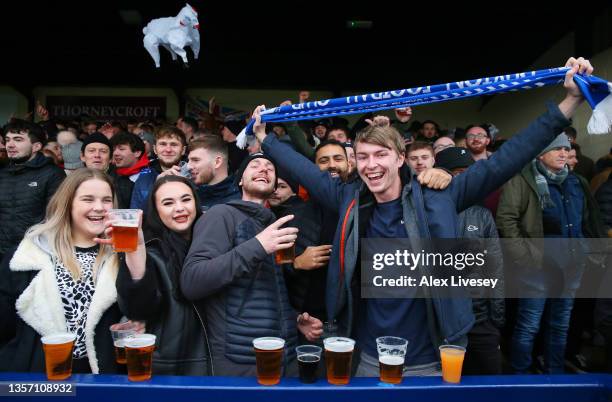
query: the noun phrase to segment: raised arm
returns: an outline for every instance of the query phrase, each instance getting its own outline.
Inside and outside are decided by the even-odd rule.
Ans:
[[[264,153],[271,156],[277,164],[291,174],[293,180],[304,186],[307,189],[310,196],[325,207],[333,211],[339,210],[345,185],[339,178],[332,178],[328,172],[322,171],[308,159],[294,150],[289,146],[281,143],[274,135],[266,135],[265,128],[265,123],[261,122],[260,114],[264,106],[259,106],[254,112],[253,117],[256,121],[253,129],[262,146]]]
[[[570,119],[584,99],[573,78],[577,72],[591,74],[593,70],[588,60],[570,58],[565,66],[572,68],[566,73],[564,85],[567,91],[565,99],[557,106],[549,105],[549,110],[534,121],[524,130],[510,139],[495,153],[489,159],[479,161],[473,165],[463,174],[455,178],[452,182],[450,188],[456,203],[458,212],[462,211],[485,197],[491,192],[499,187],[519,172],[528,163],[532,160],[566,127],[570,125]]]

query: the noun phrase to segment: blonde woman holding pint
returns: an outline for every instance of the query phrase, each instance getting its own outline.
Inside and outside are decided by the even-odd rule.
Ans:
[[[99,171],[84,168],[76,171],[66,178],[48,204],[45,221],[30,228],[14,253],[7,253],[0,267],[0,370],[19,372],[45,372],[45,361],[41,338],[58,333],[73,333],[75,339],[73,351],[73,373],[112,373],[117,371],[109,325],[119,322],[121,315],[117,302],[117,294],[115,285],[118,269],[118,261],[110,246],[98,245],[93,239],[103,232],[105,214],[113,207],[115,200],[112,183],[107,175]],[[7,226],[11,222],[1,222]]]

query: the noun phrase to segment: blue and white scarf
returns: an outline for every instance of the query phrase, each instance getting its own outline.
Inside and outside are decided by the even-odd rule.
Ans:
[[[338,98],[277,107],[265,110],[262,114],[262,122],[284,122],[315,119],[336,116],[365,113],[472,97],[524,90],[563,83],[567,67],[549,69],[469,80],[442,84]],[[576,74],[573,78],[594,111],[587,128],[590,134],[604,134],[609,132],[612,125],[612,84],[598,77]],[[238,137],[237,145],[242,148],[246,147],[247,135],[253,135],[254,120],[252,119]]]

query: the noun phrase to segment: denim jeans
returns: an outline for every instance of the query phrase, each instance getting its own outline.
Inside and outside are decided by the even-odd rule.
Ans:
[[[545,370],[548,374],[560,374],[564,372],[564,357],[568,330],[574,299],[570,298],[525,298],[518,301],[517,319],[512,339],[511,363],[515,372],[519,374],[526,374],[532,362],[532,353],[535,339],[540,329],[540,322],[544,330],[544,348]],[[544,309],[548,304],[548,310]]]

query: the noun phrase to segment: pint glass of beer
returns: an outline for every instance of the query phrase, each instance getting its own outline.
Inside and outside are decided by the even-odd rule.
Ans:
[[[136,251],[138,242],[138,225],[139,227],[138,215],[139,209],[114,209],[109,211],[109,217],[113,223],[112,224],[113,231],[112,232],[113,247],[115,252],[131,252]]]
[[[262,385],[275,385],[280,382],[281,374],[282,362],[285,340],[274,337],[264,337],[254,339],[253,342],[256,358],[256,370],[258,383]]]
[[[441,360],[443,380],[450,383],[459,383],[461,378],[462,368],[465,353],[466,349],[464,347],[453,345],[443,345],[439,347]]]
[[[285,249],[277,250],[275,253],[275,260],[276,264],[281,265],[279,264],[293,263],[293,262],[295,258],[295,244],[294,244],[290,247]]]
[[[135,329],[133,329],[134,325],[128,321],[124,323],[120,323],[114,324],[110,326],[110,330],[112,335],[115,352],[116,360],[117,364],[126,364],[125,345],[125,341],[127,337],[135,335],[136,333]]]
[[[69,333],[59,333],[43,337],[41,339],[45,356],[46,373],[48,380],[64,380],[70,377],[72,373],[72,356],[76,335]]]
[[[400,384],[402,380],[403,370],[405,357],[408,341],[402,338],[389,336],[384,336],[376,339],[378,353],[380,372],[380,378],[381,382],[393,384]]]
[[[355,342],[353,339],[341,337],[332,337],[324,339],[325,355],[328,383],[335,385],[345,385],[349,383],[350,379],[352,358]]]
[[[152,375],[152,359],[155,346],[156,336],[151,334],[138,334],[125,338],[124,342],[125,348],[128,377],[128,380],[133,381],[142,381],[149,380]]]
[[[321,356],[322,348],[315,345],[302,345],[295,348],[297,357],[300,381],[303,383],[312,383],[316,382],[317,376],[317,371]]]

